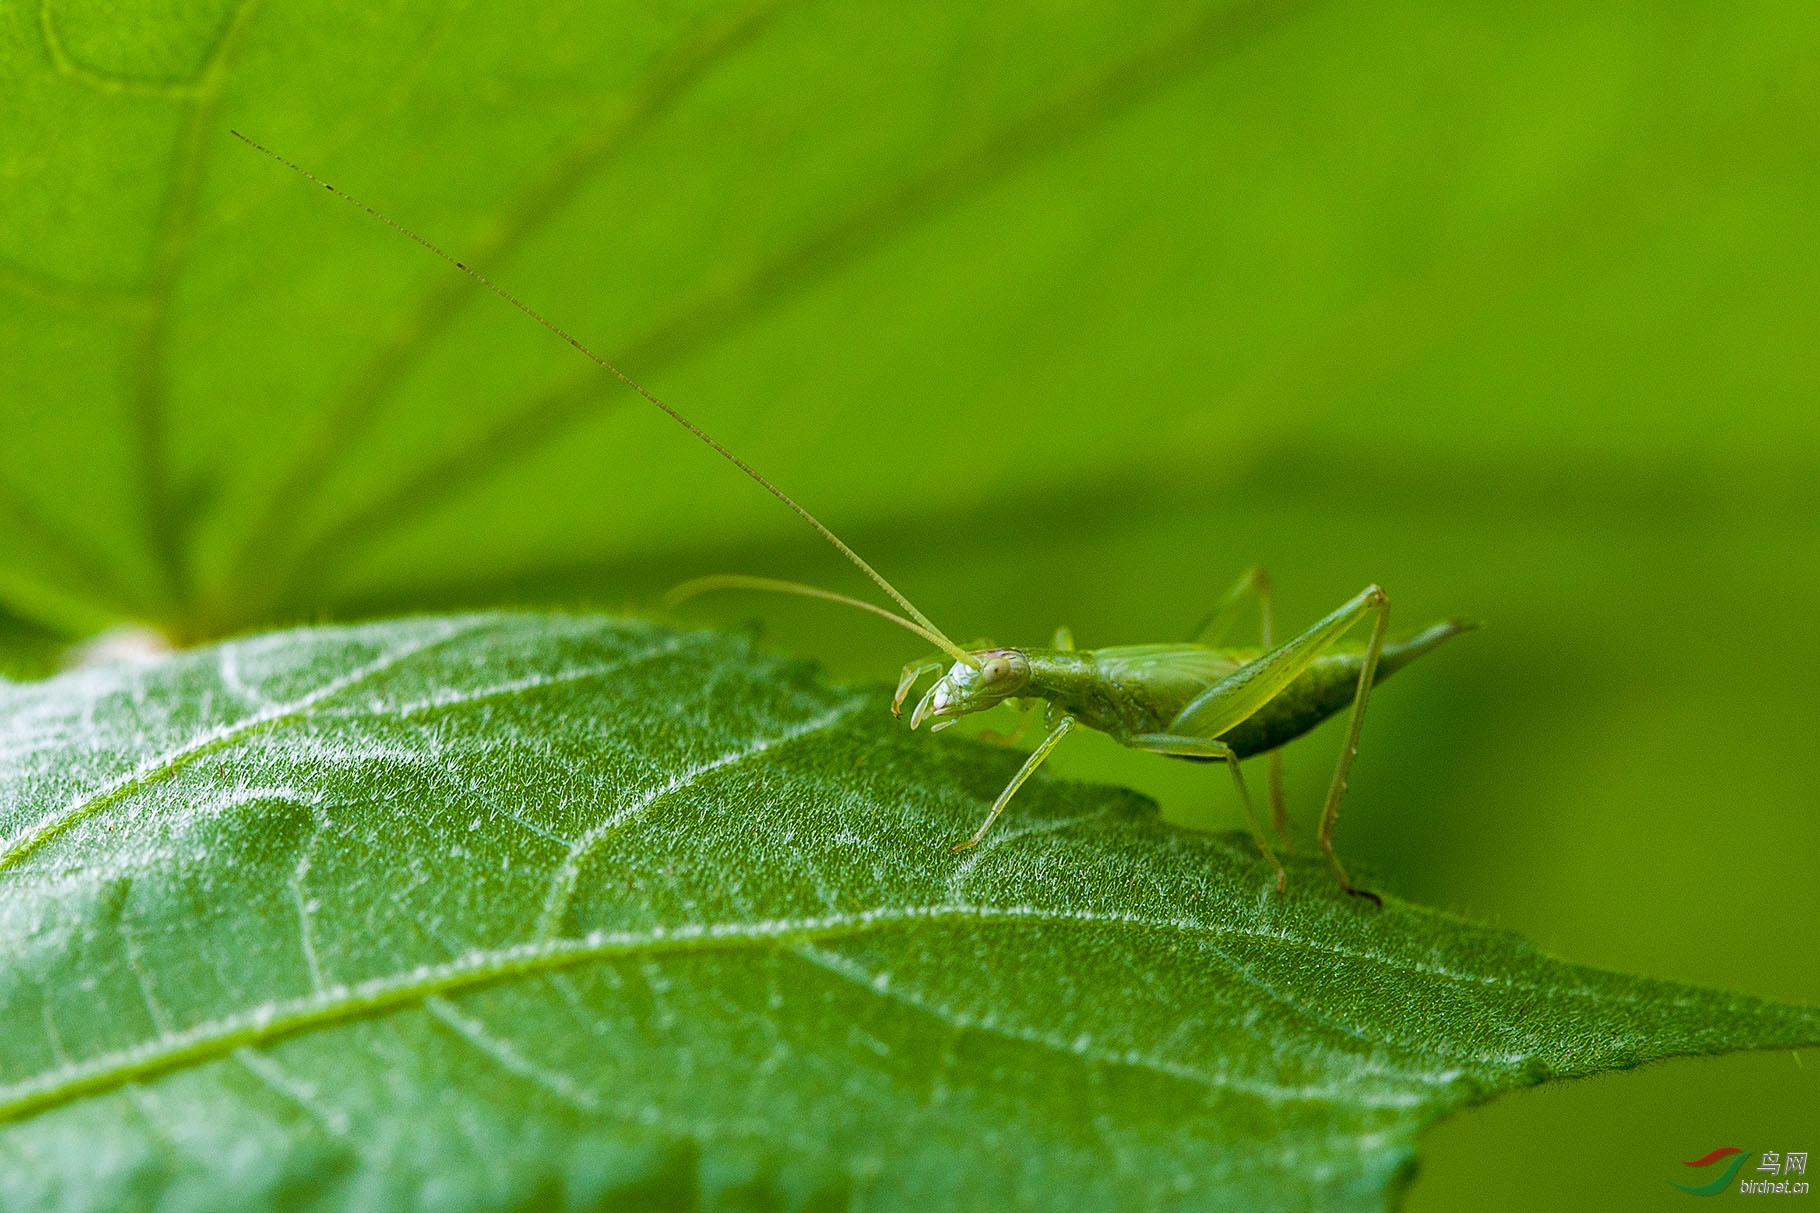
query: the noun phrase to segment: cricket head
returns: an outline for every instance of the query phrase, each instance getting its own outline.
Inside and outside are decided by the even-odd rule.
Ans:
[[[971,661],[957,661],[933,685],[919,702],[911,717],[911,728],[917,728],[925,720],[933,720],[932,732],[946,727],[962,716],[994,707],[1008,699],[1022,695],[1030,683],[1030,667],[1026,652],[1017,649],[999,648],[974,651],[968,654]]]

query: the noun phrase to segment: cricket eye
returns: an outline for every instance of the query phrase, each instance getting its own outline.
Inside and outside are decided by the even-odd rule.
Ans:
[[[989,683],[1005,679],[1011,672],[1010,662],[1006,659],[1001,657],[996,657],[988,660],[982,665],[981,673],[983,680]]]

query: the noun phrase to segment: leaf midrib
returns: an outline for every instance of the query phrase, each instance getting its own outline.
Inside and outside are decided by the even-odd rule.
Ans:
[[[1457,981],[1536,989],[1487,976],[1406,964],[1393,958],[1260,931],[1182,919],[1162,919],[1113,912],[942,903],[866,910],[851,914],[739,923],[656,925],[639,932],[592,932],[586,937],[537,941],[475,951],[449,961],[354,983],[339,983],[299,998],[278,1000],[52,1070],[0,1088],[0,1123],[84,1096],[227,1055],[232,1051],[398,1010],[433,996],[458,993],[602,960],[781,944],[811,945],[912,923],[1115,925],[1188,934],[1261,939],[1396,969],[1411,969]],[[1227,1076],[1208,1074],[1200,1079],[1203,1085],[1242,1091]],[[1405,1071],[1408,1078],[1444,1084],[1457,1076]],[[1504,1068],[1523,1060],[1502,1055],[1478,1060]],[[1549,992],[1605,998],[1602,992],[1577,988]],[[1108,1055],[1107,1060],[1132,1065],[1123,1055]],[[1332,1094],[1298,1096],[1332,1101]]]

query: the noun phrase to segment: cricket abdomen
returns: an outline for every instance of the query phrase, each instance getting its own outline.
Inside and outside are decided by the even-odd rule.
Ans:
[[[1328,718],[1348,708],[1355,697],[1364,657],[1363,648],[1326,654],[1261,709],[1220,736],[1242,758],[1267,752],[1298,738]],[[1449,622],[1435,625],[1403,640],[1387,643],[1382,651],[1373,681],[1374,687],[1402,667],[1466,628],[1464,624]]]
[[[1167,733],[1178,714],[1196,698],[1261,653],[1255,650],[1220,650],[1191,645],[1149,645],[1085,651],[1023,649],[1031,674],[1026,694],[1046,700],[1080,724],[1124,741],[1134,736]],[[1363,645],[1328,652],[1250,717],[1218,736],[1243,758],[1270,751],[1302,735],[1352,704],[1363,663]],[[1470,625],[1440,623],[1404,640],[1388,642],[1381,653],[1373,685]]]

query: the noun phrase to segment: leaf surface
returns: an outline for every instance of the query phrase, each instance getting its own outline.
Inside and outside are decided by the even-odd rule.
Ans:
[[[146,664],[104,666],[0,691],[0,1207],[106,1208],[162,1199],[192,1207],[486,1207],[540,1201],[877,1208],[1381,1208],[1411,1172],[1416,1132],[1452,1109],[1516,1087],[1684,1054],[1815,1042],[1816,1011],[1590,969],[1547,958],[1521,939],[1391,899],[1381,913],[1340,895],[1316,863],[1295,862],[1286,896],[1244,839],[1176,830],[1127,792],[1038,778],[984,847],[951,855],[1017,761],[1002,750],[910,733],[888,719],[882,691],[845,689],[731,638],[602,616],[443,616],[253,636]]]

